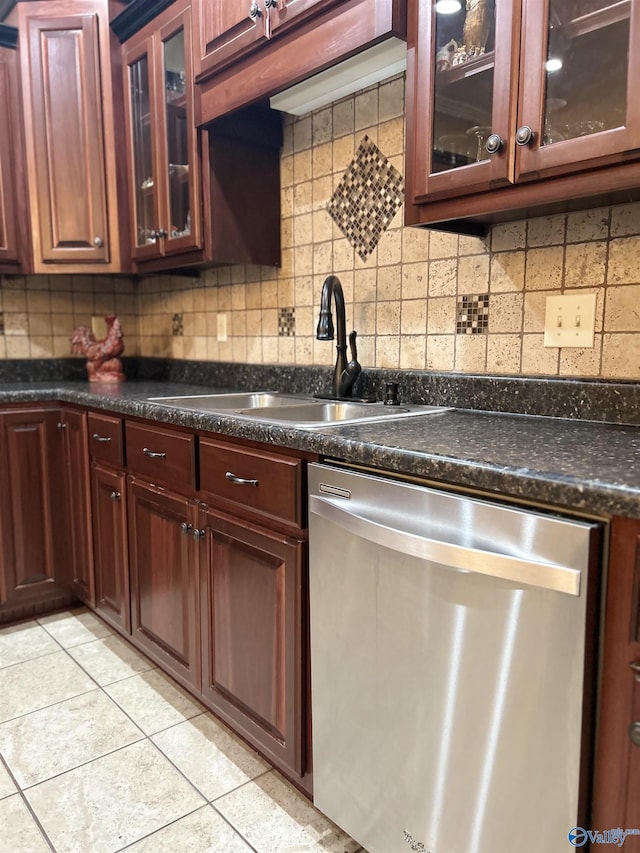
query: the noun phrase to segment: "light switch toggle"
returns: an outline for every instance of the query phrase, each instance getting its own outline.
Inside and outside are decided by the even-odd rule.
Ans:
[[[594,346],[596,299],[596,294],[547,296],[546,301],[544,336],[544,347],[570,347],[589,348]]]

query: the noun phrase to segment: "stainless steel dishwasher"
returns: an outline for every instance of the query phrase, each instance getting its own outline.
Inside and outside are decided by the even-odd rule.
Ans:
[[[570,849],[566,834],[584,818],[585,776],[590,730],[582,698],[594,670],[585,641],[590,573],[595,582],[600,525],[319,464],[309,465],[309,522],[314,804],[371,853],[400,853],[411,850],[433,853],[553,853]]]

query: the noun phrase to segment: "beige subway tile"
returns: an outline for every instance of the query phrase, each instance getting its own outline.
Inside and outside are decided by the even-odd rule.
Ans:
[[[295,215],[294,221],[294,230],[293,234],[295,247],[312,244],[313,240],[312,217],[311,213]]]
[[[276,335],[269,337],[263,337],[262,345],[263,351],[263,363],[268,364],[276,364],[278,359],[278,337]]]
[[[246,324],[245,329],[247,337],[256,337],[261,335],[262,327],[262,310],[258,308],[259,309],[251,309],[246,311]]]
[[[455,294],[457,291],[457,259],[448,259],[444,260],[429,261],[429,272],[428,291],[429,297],[436,297]]]
[[[218,341],[218,360],[226,362],[234,362],[233,343],[231,337],[226,341]],[[207,347],[207,351],[209,351],[209,344]]]
[[[52,328],[52,315],[49,313],[34,313],[29,313],[29,333],[31,337],[38,336],[51,336],[53,331]]]
[[[374,86],[360,92],[355,95],[355,131],[361,130],[378,124],[378,87]]]
[[[229,334],[233,337],[247,337],[247,324],[246,311],[241,311],[232,311],[229,316],[230,317],[228,327]],[[198,314],[198,321],[196,324],[196,335],[201,336],[205,335],[207,330],[202,316]]]
[[[355,252],[353,248],[350,244],[347,239],[342,239],[333,241],[333,270],[336,272],[345,271],[354,269]]]
[[[619,378],[640,379],[640,335],[626,333],[604,333],[602,344],[602,366],[601,373],[603,378]]]
[[[526,375],[557,375],[559,362],[559,352],[558,348],[550,347],[544,347],[544,334],[524,334],[522,341],[522,373]]]
[[[290,156],[282,156],[280,164],[280,179],[281,187],[291,187],[294,183],[294,159],[292,155]]]
[[[403,300],[401,304],[401,329],[402,335],[426,335],[427,303],[427,299],[418,299],[414,300]]]
[[[281,218],[281,248],[292,248],[294,244],[293,227],[294,218],[287,218],[289,219]]]
[[[27,291],[27,308],[28,312],[49,313],[51,310],[50,294],[49,291]]]
[[[282,187],[280,199],[281,209],[281,218],[288,218],[292,216],[294,212],[293,195],[293,189],[292,185],[287,187]]]
[[[244,284],[235,284],[231,286],[231,306],[232,310],[240,310],[246,308],[246,289]],[[199,295],[201,293],[202,299],[195,300],[194,307],[196,311],[200,311],[204,310],[204,291],[199,291]]]
[[[329,242],[315,243],[313,247],[313,270],[315,275],[328,275],[331,271],[333,267],[333,244],[330,240]]]
[[[369,366],[371,367],[375,366],[376,350],[376,337],[372,335],[358,335],[358,359],[365,367]]]
[[[6,357],[10,359],[13,358],[30,358],[30,350],[29,339],[25,336],[11,335],[5,337]]]
[[[526,332],[543,332],[545,323],[546,307],[547,296],[552,295],[560,295],[560,291],[552,294],[546,291],[533,291],[535,292],[526,293],[524,299],[524,309],[523,330]]]
[[[515,374],[520,373],[521,351],[522,340],[520,334],[489,334],[487,341],[487,368],[488,373]]]
[[[607,256],[607,242],[592,242],[567,245],[565,253],[565,287],[590,287],[604,283],[606,270]]]
[[[390,119],[404,115],[404,76],[401,75],[387,82],[381,84],[379,88],[379,120],[381,123]]]
[[[293,167],[293,173],[294,187],[306,182],[311,182],[313,175],[313,163],[311,150],[307,150],[294,154]]]
[[[354,132],[354,126],[355,106],[354,97],[349,97],[337,102],[333,106],[333,138],[335,139]]]
[[[485,255],[473,255],[459,258],[458,265],[458,293],[464,294],[487,293],[489,288],[489,257]]]
[[[312,139],[314,148],[324,143],[330,142],[333,136],[333,111],[330,105],[312,113]]]
[[[295,355],[295,363],[301,365],[311,365],[313,362],[313,338],[307,337],[303,338],[296,336]]]
[[[71,355],[69,336],[67,335],[53,335],[53,347],[52,354],[54,358],[65,358]],[[2,358],[1,349],[4,345],[4,341],[2,337],[0,337],[0,356]]]
[[[117,315],[127,314],[131,315],[136,313],[136,301],[134,296],[130,294],[116,293],[115,296],[115,311]]]
[[[590,348],[562,348],[560,351],[560,362],[559,371],[560,375],[588,377],[598,377],[600,374],[600,370],[602,350],[602,335],[597,333],[594,337],[594,346]]]
[[[44,336],[32,335],[30,338],[30,354],[31,358],[49,358],[53,357],[53,336]]]
[[[247,341],[246,337],[238,337],[232,339],[232,353],[233,361],[237,363],[246,363],[247,357]]]
[[[379,140],[378,125],[373,125],[361,129],[357,134],[357,139],[360,141],[364,140],[365,137],[367,137],[369,141],[378,146]]]
[[[527,224],[525,220],[506,223],[501,223],[494,226],[491,230],[490,239],[491,249],[493,252],[508,251],[524,248],[526,244],[527,234]]]
[[[68,339],[71,335],[74,328],[74,315],[71,313],[67,314],[59,314],[51,315],[52,329],[54,335],[65,335]]]
[[[50,284],[49,275],[31,275],[26,277],[25,284],[27,290],[49,290]],[[74,287],[79,290],[84,284],[88,290],[93,290],[93,276],[74,276]]]
[[[608,332],[640,332],[640,284],[623,286],[608,287],[606,291],[606,303],[604,323],[604,329]]]
[[[400,337],[397,335],[377,335],[375,345],[375,366],[378,368],[399,368]]]
[[[351,134],[340,138],[335,138],[333,142],[333,171],[339,181],[343,173],[350,163],[354,156],[355,148],[355,137]]]
[[[610,234],[612,238],[630,235],[635,235],[640,234],[640,201],[634,203],[625,205],[613,206],[611,210],[611,227]]]
[[[434,335],[430,334],[427,339],[427,349],[426,366],[428,370],[450,371],[454,369],[455,355],[455,335],[449,334]]]
[[[175,359],[182,359],[184,356],[184,338],[181,336],[176,336],[172,338],[171,347],[171,357]]]
[[[504,293],[492,295],[490,299],[489,314],[489,333],[507,333],[520,332],[523,327],[524,297],[522,293]]]
[[[608,273],[607,280],[609,284],[623,284],[640,282],[640,236],[629,236],[609,241]]]
[[[455,369],[460,371],[469,372],[484,372],[486,368],[487,344],[487,336],[478,334],[474,335],[465,335],[459,334],[455,336]]]
[[[532,219],[528,221],[527,234],[527,245],[530,247],[539,246],[547,246],[561,244],[565,243],[566,231],[566,216],[563,214],[552,216],[545,216]]]
[[[65,291],[61,292],[52,291],[49,295],[50,299],[50,309],[52,313],[59,314],[65,314],[72,313],[73,309],[73,303],[71,294]],[[12,291],[5,291],[5,297],[10,296],[16,292]],[[121,297],[124,298],[131,298],[135,305],[135,297]],[[26,306],[26,301],[22,304]]]
[[[401,117],[382,123],[378,127],[378,147],[383,154],[388,158],[404,153],[404,119]]]
[[[387,302],[378,302],[376,310],[376,333],[379,335],[398,335],[400,331],[400,317],[401,301],[389,301]]]
[[[207,359],[211,361],[220,360],[220,344],[215,336],[209,336],[207,339]]]
[[[383,233],[378,244],[378,265],[385,266],[393,264],[400,264],[402,257],[402,232],[400,228],[390,228]]]
[[[416,227],[406,227],[402,229],[402,259],[405,264],[426,260],[429,256],[429,230]]]
[[[428,302],[427,323],[427,328],[429,335],[454,335],[456,326],[456,301],[455,297],[445,297],[441,298],[430,298]]]
[[[4,289],[2,293],[2,300],[3,310],[6,312],[22,312],[26,313],[27,309],[27,298],[25,292],[18,290],[8,290]]]
[[[424,334],[420,335],[402,335],[400,342],[400,368],[411,370],[424,370],[426,365],[426,337]]]
[[[607,240],[609,233],[610,207],[601,207],[593,209],[571,213],[567,214],[567,223],[566,238],[568,243],[595,240]]]
[[[558,289],[563,285],[564,247],[559,247],[549,247],[534,249],[529,249],[526,253],[526,276],[525,281],[527,290],[549,290]]]
[[[297,307],[295,316],[296,322],[296,337],[310,337],[315,335],[319,310],[320,309],[310,306]]]
[[[524,289],[525,267],[525,251],[520,251],[495,253],[491,258],[490,269],[490,289],[492,293],[498,292],[518,291]]]
[[[324,242],[332,239],[333,231],[333,223],[331,218],[326,209],[321,209],[313,212],[312,217],[312,221],[313,239],[314,243]]]
[[[403,264],[402,269],[402,299],[413,299],[427,296],[428,284],[428,266],[427,262],[417,263]]]
[[[278,330],[278,313],[276,308],[262,309],[262,337],[277,336]]]
[[[312,144],[312,117],[309,115],[294,118],[293,127],[293,148],[294,152],[299,152],[305,149],[309,149]]]
[[[300,215],[310,213],[313,209],[313,182],[311,180],[295,185],[293,189],[294,195],[294,216],[296,220]]]
[[[94,314],[94,298],[93,293],[74,293],[73,298],[73,306],[74,314],[81,314],[90,317]]]
[[[278,339],[278,364],[295,364],[295,346],[296,338],[292,337],[280,336]]]
[[[313,243],[301,246],[296,246],[295,253],[290,253],[290,258],[286,265],[283,258],[283,263],[281,268],[279,277],[290,277],[295,274],[297,276],[313,274]]]
[[[395,265],[391,266],[379,266],[377,273],[377,297],[378,301],[389,300],[400,300],[402,292],[402,269],[400,265]]]
[[[278,307],[293,307],[295,303],[295,281],[292,279],[282,279],[278,281]]]
[[[354,300],[357,302],[366,302],[375,301],[377,297],[377,269],[356,269],[354,275]]]
[[[325,210],[328,202],[331,198],[333,191],[333,186],[332,175],[326,175],[319,178],[315,178],[312,182],[312,207],[314,211],[319,210]]]
[[[115,294],[95,294],[94,299],[94,310],[96,315],[101,316],[106,316],[116,314],[115,298]]]
[[[447,232],[432,230],[430,233],[429,248],[429,255],[430,259],[452,258],[458,256],[458,235]]]
[[[281,252],[281,265],[278,271],[277,277],[289,277],[294,274],[294,250],[285,248]],[[302,250],[303,246],[295,250],[295,258],[298,262],[303,255]],[[312,249],[310,244],[306,247],[308,250],[310,256]]]
[[[27,336],[29,331],[28,317],[27,313],[21,312],[4,312],[4,334],[7,336]]]
[[[249,336],[247,340],[247,362],[251,364],[260,364],[262,361],[263,350],[262,352],[262,338],[258,336],[253,337]]]
[[[297,311],[300,307],[313,306],[313,280],[312,276],[297,276],[295,280],[295,290],[294,294],[295,304]]]
[[[376,326],[376,314],[377,312],[376,303],[372,302],[356,302],[353,307],[353,326],[357,331],[359,336],[364,334],[369,335],[375,334]]]
[[[470,235],[459,235],[459,256],[468,255],[489,253],[490,238],[483,238]]]

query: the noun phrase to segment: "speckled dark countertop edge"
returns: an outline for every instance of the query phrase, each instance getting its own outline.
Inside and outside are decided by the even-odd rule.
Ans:
[[[446,485],[474,488],[498,495],[608,516],[619,515],[640,518],[640,472],[636,463],[640,452],[640,431],[639,427],[536,416],[457,409],[434,416],[426,415],[411,419],[309,430],[272,425],[229,416],[219,416],[169,408],[148,401],[148,397],[215,391],[216,387],[171,382],[139,381],[113,386],[91,386],[86,382],[46,382],[38,383],[0,383],[0,404],[48,401],[60,401],[120,414],[307,452],[387,471],[417,476]]]

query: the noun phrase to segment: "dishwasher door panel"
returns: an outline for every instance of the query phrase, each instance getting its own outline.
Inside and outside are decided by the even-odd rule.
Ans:
[[[567,834],[578,818],[584,656],[585,594],[578,596],[453,568],[402,553],[355,535],[310,511],[310,573],[314,778],[314,803],[371,853],[397,853],[410,849],[441,853],[511,853],[515,849],[530,849],[545,853],[567,849]],[[340,473],[339,487],[348,488],[354,507],[360,503],[351,474]],[[390,483],[375,488],[376,513]],[[411,524],[419,526],[426,507],[418,505]]]

